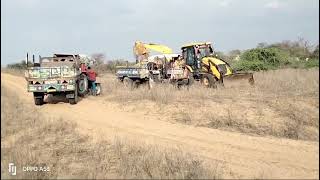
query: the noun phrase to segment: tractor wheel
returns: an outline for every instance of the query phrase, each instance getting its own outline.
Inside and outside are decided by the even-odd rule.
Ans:
[[[80,77],[78,84],[78,91],[80,96],[84,96],[88,91],[88,79],[86,75],[85,74],[81,74]]]
[[[123,83],[125,87],[129,88],[133,88],[133,82],[134,84],[133,80],[127,77],[126,76],[123,80]]]
[[[216,80],[214,76],[210,74],[205,74],[201,79],[201,83],[204,87],[209,88],[217,88]]]

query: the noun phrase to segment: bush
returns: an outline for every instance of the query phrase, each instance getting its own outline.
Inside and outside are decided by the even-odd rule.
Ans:
[[[307,60],[304,64],[304,67],[307,68],[319,67],[319,59],[312,59],[308,61]]]
[[[250,70],[257,71],[264,70],[268,70],[268,66],[264,63],[260,61],[254,60],[256,61],[239,60],[241,61],[236,62],[233,67],[233,69],[237,70],[238,71],[246,71]]]
[[[276,48],[256,48],[247,51],[243,53],[240,57],[241,60],[254,61],[260,61],[266,64],[268,64],[274,66],[278,66],[281,64],[286,64],[288,61],[288,54]]]
[[[282,65],[286,65],[289,64],[289,55],[286,53],[276,48],[256,48],[245,51],[240,57],[240,61],[234,64],[234,69],[237,70],[251,70],[256,71],[263,70],[274,69]]]

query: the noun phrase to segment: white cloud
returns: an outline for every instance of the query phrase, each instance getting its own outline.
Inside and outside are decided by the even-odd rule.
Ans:
[[[279,9],[281,5],[278,1],[271,1],[273,2],[266,3],[265,6],[267,8],[275,9]]]

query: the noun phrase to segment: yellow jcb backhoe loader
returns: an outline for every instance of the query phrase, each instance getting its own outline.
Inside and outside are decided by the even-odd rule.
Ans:
[[[190,76],[190,78],[194,78],[194,80],[199,80],[204,86],[209,87],[215,87],[219,84],[224,85],[226,81],[238,79],[244,79],[248,80],[249,84],[253,86],[254,82],[253,73],[247,72],[235,72],[226,61],[218,58],[215,54],[210,42],[201,42],[197,43],[192,43],[184,45],[181,49],[183,58],[186,64],[186,67],[193,76]]]

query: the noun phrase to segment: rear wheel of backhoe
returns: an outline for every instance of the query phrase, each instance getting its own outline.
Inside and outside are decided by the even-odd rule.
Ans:
[[[214,76],[210,74],[205,74],[207,75],[203,75],[201,79],[201,83],[204,87],[209,88],[217,88],[216,80]]]

